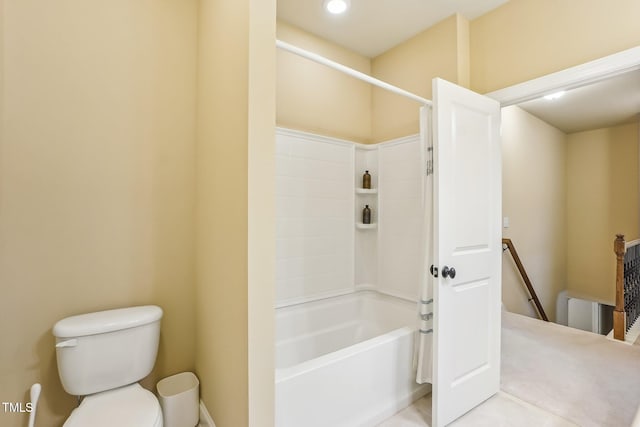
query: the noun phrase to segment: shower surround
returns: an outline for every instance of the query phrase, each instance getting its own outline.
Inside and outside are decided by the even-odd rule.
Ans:
[[[373,145],[366,145],[285,129],[278,129],[276,143],[277,250],[276,287],[276,423],[279,427],[296,426],[372,426],[406,406],[429,391],[430,385],[419,386],[415,381],[414,345],[419,322],[417,302],[424,270],[425,225],[431,212],[430,200],[425,200],[425,148],[418,135]],[[362,210],[366,204],[372,209],[371,224],[362,224]],[[371,175],[371,189],[362,189],[362,175],[366,169]]]

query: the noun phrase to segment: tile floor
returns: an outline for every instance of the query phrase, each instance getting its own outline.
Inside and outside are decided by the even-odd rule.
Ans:
[[[504,392],[500,392],[450,425],[458,427],[574,427],[577,425],[554,415]],[[402,411],[377,426],[379,427],[429,427],[431,419],[431,393]]]
[[[500,392],[450,425],[455,427],[577,427],[577,425],[503,392]],[[431,415],[431,394],[429,394],[382,423],[377,427],[430,427]],[[211,427],[205,421],[201,421],[198,427]]]

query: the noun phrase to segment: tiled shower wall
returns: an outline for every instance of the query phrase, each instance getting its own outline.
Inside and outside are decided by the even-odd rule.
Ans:
[[[423,264],[425,211],[424,206],[424,162],[419,136],[413,136],[370,146],[364,146],[345,141],[279,128],[276,140],[276,306],[279,307],[352,292],[361,289],[373,290],[410,300],[417,300],[422,276],[425,268]],[[376,228],[356,229],[356,222],[361,222],[361,213],[365,203],[372,207],[372,222],[376,223]],[[370,170],[375,194],[356,194],[355,189],[361,187],[364,170]]]
[[[281,306],[348,292],[354,290],[354,188],[353,179],[355,145],[351,143],[279,129],[276,140],[276,305]]]
[[[379,213],[378,242],[378,277],[377,290],[392,295],[406,299],[416,300],[419,294],[419,285],[424,271],[425,217],[424,185],[426,173],[419,136],[413,136],[379,144],[378,148],[379,168]]]

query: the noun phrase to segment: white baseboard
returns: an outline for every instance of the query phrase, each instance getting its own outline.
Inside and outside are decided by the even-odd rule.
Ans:
[[[204,403],[201,399],[200,401],[200,406],[199,404],[200,412],[200,421],[198,427],[215,427],[215,424]]]

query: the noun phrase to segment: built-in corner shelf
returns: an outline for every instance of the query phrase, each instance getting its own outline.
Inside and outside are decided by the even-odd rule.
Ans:
[[[376,223],[368,224],[360,223],[356,223],[356,227],[357,229],[366,230],[370,230],[378,228]]]
[[[364,194],[362,195],[371,194],[377,194],[378,190],[376,189],[372,189],[356,188],[355,190],[357,194]]]

